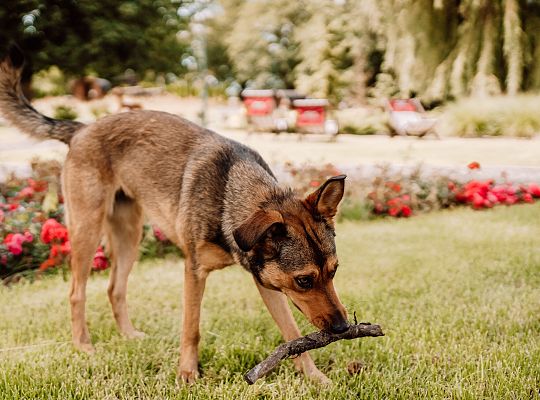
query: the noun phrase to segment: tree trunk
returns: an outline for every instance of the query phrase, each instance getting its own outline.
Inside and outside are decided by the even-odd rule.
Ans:
[[[522,31],[519,13],[519,5],[517,0],[505,0],[504,7],[504,39],[503,50],[507,67],[506,86],[508,95],[514,95],[520,90],[523,77],[523,64]]]

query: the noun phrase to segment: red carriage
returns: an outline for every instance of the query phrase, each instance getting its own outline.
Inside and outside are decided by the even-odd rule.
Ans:
[[[302,133],[321,133],[333,135],[338,134],[338,125],[336,121],[328,118],[328,108],[329,104],[326,99],[309,99],[293,90],[280,90],[276,92],[272,90],[261,90],[245,89],[241,95],[246,111],[247,120],[250,131],[267,131],[275,132],[292,131]]]
[[[437,135],[434,129],[437,119],[427,117],[425,110],[419,100],[414,98],[410,99],[392,99],[387,101],[386,107],[389,114],[389,127],[391,136],[402,135],[422,137],[429,133]]]

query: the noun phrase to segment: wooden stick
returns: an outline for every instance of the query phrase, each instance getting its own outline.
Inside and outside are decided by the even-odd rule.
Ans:
[[[379,325],[373,325],[369,323],[361,323],[359,324],[351,325],[349,329],[345,332],[340,334],[335,334],[324,331],[315,332],[279,345],[268,357],[257,365],[244,375],[246,382],[251,385],[270,372],[277,366],[279,362],[289,357],[297,355],[313,349],[324,347],[333,342],[345,339],[353,339],[363,337],[372,337],[385,336]]]

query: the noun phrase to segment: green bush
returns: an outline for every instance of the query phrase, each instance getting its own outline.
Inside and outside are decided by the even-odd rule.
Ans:
[[[189,82],[184,80],[179,80],[175,82],[167,85],[165,88],[168,93],[170,93],[180,97],[188,97],[197,96],[198,92],[197,88]]]
[[[186,80],[179,80],[177,81],[166,85],[165,90],[169,93],[173,94],[180,97],[193,97],[201,95],[201,90],[200,86]],[[226,98],[226,89],[229,83],[225,82],[220,82],[216,84],[209,85],[208,90],[208,96],[212,98]]]
[[[96,120],[100,118],[111,114],[111,113],[108,108],[104,105],[102,106],[98,106],[91,108],[91,112],[94,117]]]
[[[336,111],[335,113],[340,127],[340,133],[354,134],[359,135],[370,135],[387,131],[387,117],[386,113],[379,109],[375,108],[361,108],[350,108]]]
[[[513,97],[501,96],[486,98],[468,98],[444,107],[438,129],[441,135],[467,137],[500,136],[530,138],[540,132],[540,96],[528,95],[522,95]]]
[[[76,111],[71,107],[66,105],[60,105],[55,107],[54,116],[55,119],[66,120],[74,120],[76,119],[78,115]]]
[[[67,87],[68,87],[66,78],[60,69],[55,66],[51,66],[49,69],[40,71],[32,76],[32,92],[35,98],[39,98],[47,96],[57,96],[66,95],[68,92]]]

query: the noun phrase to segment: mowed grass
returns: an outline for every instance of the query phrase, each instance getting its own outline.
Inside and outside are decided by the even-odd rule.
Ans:
[[[0,398],[63,398],[131,399],[135,398],[178,399],[408,399],[427,398],[486,399],[533,399],[540,396],[540,209],[540,204],[498,208],[484,212],[463,209],[415,217],[408,220],[382,220],[358,223],[348,222],[336,226],[340,268],[334,281],[349,312],[356,311],[359,320],[382,324],[386,333],[385,338],[371,338],[335,343],[313,352],[316,363],[335,383],[329,387],[321,387],[307,382],[295,372],[291,361],[286,361],[270,376],[249,387],[243,380],[243,374],[269,353],[282,339],[262,303],[250,276],[237,266],[210,275],[203,307],[201,361],[204,375],[194,386],[187,388],[175,383],[181,315],[182,262],[169,260],[142,263],[135,268],[130,281],[129,304],[134,323],[148,334],[146,339],[134,341],[123,340],[116,331],[106,296],[107,274],[93,274],[88,286],[88,320],[97,351],[93,357],[78,353],[71,348],[67,297],[68,285],[60,276],[0,289]],[[366,367],[358,374],[351,376],[346,372],[347,362],[360,359]],[[296,314],[304,333],[314,330],[300,315]]]

